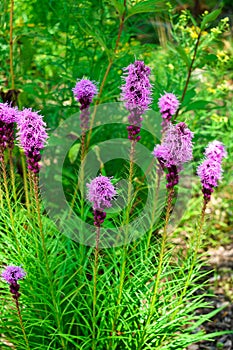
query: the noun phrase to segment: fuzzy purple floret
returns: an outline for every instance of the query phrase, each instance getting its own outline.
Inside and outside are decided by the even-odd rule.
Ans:
[[[184,163],[189,162],[192,158],[192,147],[193,149],[192,139],[194,135],[188,128],[186,124],[182,122],[174,125],[169,122],[169,125],[164,137],[163,141],[161,145],[156,145],[152,153],[158,160],[163,170],[167,169],[167,176],[166,174],[167,184],[167,188],[172,188],[179,183],[179,173],[182,169]]]
[[[30,107],[29,109],[26,108],[18,113],[17,122],[17,128],[18,130],[17,135],[17,139],[19,143],[20,147],[22,147],[25,153],[27,159],[28,169],[34,173],[38,173],[40,168],[39,163],[41,159],[40,152],[44,147],[48,138],[48,135],[46,131],[46,124],[43,120],[43,117],[36,112],[33,112]]]
[[[221,180],[222,176],[222,172],[221,163],[218,162],[211,159],[206,159],[198,166],[197,171],[198,176],[199,176],[203,186],[208,189],[219,186],[218,185],[218,181]]]
[[[168,129],[164,137],[162,144],[158,145],[154,148],[153,155],[160,160],[160,161],[165,167],[169,167],[174,165],[178,167],[178,168],[182,168],[183,164],[192,160],[193,155],[192,154],[192,147],[193,149],[192,139],[194,135],[188,128],[185,123],[182,122],[175,125],[170,124]]]
[[[87,79],[80,79],[82,80],[78,80],[75,86],[72,90],[77,101],[81,103],[81,109],[85,109],[86,108],[90,105],[93,100],[94,97],[97,93],[97,88],[95,84],[91,81]]]
[[[215,140],[211,142],[210,142],[206,148],[205,153],[206,158],[212,159],[212,160],[221,162],[223,158],[227,157],[227,153],[225,149],[225,146],[219,141]]]
[[[151,102],[151,89],[152,87],[149,80],[150,72],[151,72],[149,67],[145,65],[143,61],[136,61],[124,69],[125,73],[122,78],[125,80],[125,85],[122,86],[122,92],[121,97],[124,102],[125,100],[125,107],[130,111],[137,110],[142,115],[148,108]]]
[[[17,283],[18,280],[23,279],[26,275],[26,271],[25,273],[24,269],[19,266],[15,266],[11,265],[13,266],[7,266],[4,270],[1,275],[4,280],[8,283],[10,284],[14,284]]]
[[[122,87],[121,100],[125,102],[125,108],[131,112],[128,118],[130,124],[127,128],[128,132],[128,139],[137,141],[141,138],[139,135],[143,119],[142,115],[145,111],[149,109],[149,106],[152,100],[151,97],[151,90],[152,86],[149,80],[150,72],[150,68],[145,65],[143,61],[136,61],[124,69],[125,73],[123,76],[125,83]]]
[[[12,107],[6,103],[0,103],[0,147],[3,152],[7,147],[11,150],[14,146],[14,122],[16,121],[17,109]]]
[[[168,120],[166,121],[170,121],[173,115],[176,113],[180,103],[179,102],[176,96],[172,93],[166,93],[160,97],[158,104],[162,118]]]
[[[72,89],[73,92],[75,97],[80,104],[80,108],[81,112],[80,117],[80,126],[83,132],[87,132],[89,125],[89,120],[90,112],[88,108],[93,100],[94,96],[97,95],[97,86],[91,81],[87,79],[83,79],[77,81],[75,88]]]
[[[227,156],[227,153],[223,144],[216,140],[210,143],[209,143],[205,150],[204,155],[205,153],[205,158],[202,163],[198,166],[197,170],[197,174],[201,180],[202,186],[202,190],[204,198],[207,202],[210,200],[214,187],[218,187],[218,183],[222,178],[222,174],[223,172],[221,164],[223,158]]]
[[[111,182],[110,178],[100,175],[95,178],[88,184],[87,185],[88,189],[87,198],[91,203],[94,210],[101,211],[102,211],[107,208],[110,208],[112,205],[111,201],[113,200],[116,195],[116,191],[114,187]]]

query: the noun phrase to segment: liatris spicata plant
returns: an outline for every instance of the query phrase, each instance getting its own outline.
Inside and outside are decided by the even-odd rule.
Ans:
[[[172,188],[179,183],[179,173],[182,169],[184,163],[189,162],[192,158],[192,147],[193,149],[192,139],[194,135],[183,121],[175,125],[170,124],[168,129],[165,134],[161,145],[156,145],[154,149],[153,154],[158,160],[163,170],[167,169],[168,172],[166,176],[167,180],[167,188]]]
[[[210,200],[212,192],[213,192],[214,188],[218,186],[218,182],[221,180],[223,171],[221,165],[223,158],[227,156],[227,153],[223,144],[216,140],[210,143],[209,143],[205,150],[205,158],[203,162],[199,165],[197,169],[197,173],[200,178],[202,185],[202,190],[206,204]]]
[[[28,341],[23,323],[23,322],[19,305],[19,299],[20,295],[19,291],[20,287],[18,281],[22,279],[26,276],[26,271],[25,273],[24,269],[19,266],[10,265],[5,268],[2,273],[1,276],[10,286],[10,292],[12,295],[13,299],[14,299],[20,324],[24,338],[26,346],[27,349],[31,349],[29,347]]]
[[[43,117],[37,112],[33,112],[31,108],[25,108],[18,113],[17,120],[17,128],[18,130],[17,135],[17,139],[21,148],[24,150],[29,170],[34,173],[38,173],[40,168],[39,162],[41,159],[41,151],[44,147],[48,138],[48,135],[46,131],[46,124],[43,120]]]
[[[80,125],[83,132],[87,131],[88,130],[90,113],[88,108],[92,102],[94,97],[97,93],[97,87],[95,83],[87,79],[80,79],[82,80],[78,80],[75,86],[72,90],[75,98],[80,104],[81,115],[80,116]]]
[[[164,133],[168,127],[170,120],[171,122],[172,117],[177,111],[180,103],[176,96],[172,93],[168,93],[164,92],[166,93],[160,97],[158,104],[162,118],[163,118],[163,120],[161,124],[162,128],[162,133]]]
[[[127,128],[128,132],[128,138],[132,141],[139,141],[140,139],[139,133],[140,133],[143,118],[142,117],[143,113],[148,109],[151,102],[151,90],[152,86],[149,80],[150,72],[151,72],[149,67],[145,65],[143,61],[136,61],[124,69],[125,73],[123,76],[125,83],[121,88],[122,90],[121,99],[125,102],[125,106],[127,110],[129,110],[130,114],[128,118],[130,124]]]
[[[12,107],[6,103],[0,103],[0,150],[2,154],[6,148],[12,149],[14,146],[14,122],[16,121],[17,109]]]
[[[112,206],[112,201],[116,195],[116,191],[109,177],[104,176],[100,175],[95,178],[87,185],[88,188],[87,199],[91,202],[94,213],[94,225],[97,227],[96,236],[95,253],[93,275],[93,327],[92,340],[93,338],[92,346],[92,350],[96,349],[96,312],[97,290],[97,284],[98,262],[99,251],[100,229],[101,225],[104,221],[106,217],[106,213],[104,210]]]

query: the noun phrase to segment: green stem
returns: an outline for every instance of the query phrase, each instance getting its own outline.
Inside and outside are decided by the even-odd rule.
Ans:
[[[62,349],[65,349],[65,344],[64,340],[62,336],[62,331],[60,319],[57,311],[58,307],[55,296],[54,292],[53,277],[51,273],[49,263],[47,250],[45,242],[45,238],[42,221],[40,208],[39,191],[38,178],[36,174],[30,171],[30,176],[32,180],[34,188],[34,195],[37,214],[38,224],[42,243],[42,247],[44,255],[46,268],[48,276],[50,289],[54,308],[55,311],[57,324],[59,333],[61,334],[61,341]]]
[[[13,193],[13,196],[16,203],[17,201],[16,189],[15,184],[15,174],[14,169],[13,158],[12,149],[8,149],[9,158],[10,170],[11,181]]]
[[[14,78],[13,61],[13,20],[14,4],[14,0],[11,0],[10,3],[10,43],[9,41],[10,49],[10,66],[11,84],[11,88],[13,91],[15,86],[14,82]]]
[[[18,299],[14,299],[15,301],[17,312],[18,315],[21,328],[25,342],[26,348],[28,350],[30,350],[28,339],[26,334],[22,318],[19,305]]]
[[[146,250],[145,255],[147,258],[149,250],[150,246],[151,239],[153,231],[154,222],[156,209],[157,207],[159,192],[161,180],[162,174],[160,170],[160,168],[156,168],[158,169],[156,173],[157,176],[155,178],[156,183],[155,198],[153,202],[152,212],[151,223],[151,224],[148,236]]]
[[[131,144],[130,153],[130,158],[129,179],[128,183],[127,204],[126,213],[124,223],[125,227],[126,225],[125,236],[125,240],[124,249],[122,257],[121,270],[120,275],[119,290],[116,302],[116,311],[112,326],[112,337],[115,334],[116,322],[119,317],[120,311],[120,305],[122,297],[125,277],[126,264],[127,258],[128,246],[127,248],[128,236],[128,228],[130,216],[131,203],[132,197],[132,193],[131,195],[132,190],[133,172],[134,162],[134,158],[136,142],[132,140]],[[111,337],[110,344],[110,349],[112,349],[112,339]]]
[[[195,44],[193,57],[189,68],[188,70],[188,74],[184,88],[180,102],[180,107],[186,94],[189,83],[193,69],[194,63],[196,58],[198,47],[200,42],[201,34],[202,32],[200,31],[197,38],[196,44]],[[181,108],[179,107],[175,115],[175,119],[177,117],[180,109]]]
[[[4,153],[0,147],[0,153],[1,165],[3,177],[3,182],[5,191],[5,195],[9,212],[11,224],[11,229],[15,237],[15,240],[18,252],[20,252],[19,243],[17,237],[17,235],[15,229],[15,224],[14,220],[13,211],[11,205],[10,197],[8,188],[7,173],[5,163]]]
[[[161,249],[160,250],[158,267],[157,272],[156,279],[153,291],[152,298],[150,303],[149,314],[144,327],[144,332],[143,330],[141,341],[138,350],[141,350],[144,343],[144,339],[146,334],[146,332],[154,313],[154,307],[158,296],[158,292],[160,281],[161,276],[163,268],[163,261],[166,250],[167,236],[167,229],[169,221],[171,209],[172,209],[172,201],[174,193],[174,189],[172,187],[168,192],[167,208],[166,211],[165,222],[162,235]]]
[[[207,203],[208,202],[204,199],[199,226],[197,232],[197,237],[196,239],[194,251],[190,268],[189,269],[188,276],[186,280],[185,285],[183,289],[178,302],[178,306],[180,306],[182,304],[183,300],[183,298],[185,295],[192,279],[192,275],[193,273],[194,267],[196,264],[197,257],[198,253],[199,248],[200,249],[202,242],[202,237],[203,227],[205,219],[205,214]],[[177,309],[173,315],[173,319],[174,319],[179,310],[177,307]]]
[[[98,98],[96,102],[92,116],[90,122],[90,129],[88,134],[86,147],[89,148],[90,141],[92,132],[93,124],[94,126],[94,120],[96,115],[97,109],[98,104],[99,106],[101,96],[106,82],[108,76],[112,66],[114,62],[114,57],[115,59],[116,54],[120,41],[124,25],[126,12],[126,0],[124,0],[124,10],[120,19],[119,30],[118,28],[118,33],[115,46],[112,57],[109,58],[109,62],[105,72],[104,77],[101,83],[98,95]]]
[[[98,266],[99,249],[100,231],[100,227],[97,227],[96,238],[96,243],[94,260],[93,279],[93,327],[92,340],[93,338],[92,345],[92,350],[95,350],[96,348],[96,313],[97,295],[97,284]]]
[[[21,161],[23,174],[23,179],[24,187],[25,197],[26,207],[29,214],[30,212],[30,206],[29,195],[28,184],[27,171],[25,159],[24,154],[22,150],[20,150]]]

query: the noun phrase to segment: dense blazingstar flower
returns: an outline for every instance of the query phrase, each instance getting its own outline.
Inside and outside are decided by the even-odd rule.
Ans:
[[[170,124],[168,129],[164,137],[163,141],[161,145],[157,145],[154,149],[153,154],[156,158],[160,159],[162,164],[166,167],[173,165],[180,167],[186,162],[189,162],[192,158],[192,139],[194,135],[188,128],[185,123],[182,122],[175,125]]]
[[[180,103],[179,102],[176,96],[172,93],[166,93],[160,97],[158,104],[162,118],[168,120],[166,121],[170,121],[173,115],[176,113]]]
[[[26,273],[23,268],[22,268],[19,266],[15,266],[11,265],[13,266],[7,266],[3,271],[1,275],[4,280],[8,283],[11,284],[16,283],[19,279],[23,279],[26,275]]]
[[[94,212],[94,225],[100,228],[101,222],[102,224],[106,216],[104,209],[109,208],[112,206],[112,201],[116,195],[116,191],[114,187],[111,182],[110,178],[100,175],[99,175],[90,182],[90,184],[87,184],[88,190],[87,197],[90,202],[91,202]]]
[[[125,103],[125,108],[131,112],[128,118],[130,124],[127,128],[128,132],[128,136],[130,140],[138,141],[141,138],[138,135],[140,132],[142,121],[142,114],[148,109],[151,102],[151,90],[152,86],[149,80],[150,72],[150,68],[145,65],[143,61],[136,61],[124,69],[125,73],[123,76],[125,83],[121,88],[122,89],[121,98]]]
[[[86,108],[91,104],[94,97],[97,93],[97,88],[95,84],[91,81],[87,79],[80,79],[82,80],[78,80],[75,86],[72,90],[77,101],[81,103],[81,109]]]
[[[158,105],[160,109],[161,117],[162,115],[163,120],[161,124],[162,128],[162,134],[164,134],[168,128],[173,115],[177,112],[179,105],[180,104],[176,96],[172,93],[165,93],[165,94],[161,96],[159,100]]]
[[[17,135],[17,139],[19,143],[20,147],[22,147],[25,153],[27,159],[28,169],[34,172],[34,173],[38,173],[40,168],[39,163],[41,159],[40,151],[44,148],[48,137],[46,130],[46,124],[43,120],[43,117],[36,112],[33,112],[30,108],[26,108],[18,113],[17,120],[17,128],[18,130]]]
[[[17,109],[12,107],[6,103],[0,103],[0,147],[3,152],[7,147],[11,149],[14,147],[14,122],[16,121]]]
[[[210,142],[207,147],[204,154],[205,154],[206,157],[215,161],[217,161],[221,162],[223,158],[225,158],[227,155],[227,153],[224,146],[220,141],[215,140],[211,142]]]
[[[192,140],[194,134],[190,131],[185,123],[181,122],[176,125],[169,124],[169,127],[165,134],[163,141],[161,145],[156,145],[154,149],[153,154],[158,160],[162,168],[168,170],[167,179],[167,187],[170,188],[178,184],[179,179],[178,175],[181,170],[184,163],[189,162],[192,158],[192,147],[193,149]]]
[[[205,158],[202,163],[198,166],[197,170],[197,174],[200,178],[202,185],[202,190],[205,201],[209,201],[214,188],[218,186],[218,182],[222,179],[222,175],[223,171],[221,165],[223,158],[227,156],[227,153],[223,144],[216,140],[210,143],[209,143],[205,150]]]
[[[80,117],[81,125],[80,125],[82,130],[84,131],[88,130],[89,118],[90,113],[88,109],[88,108],[92,102],[94,97],[97,93],[97,86],[91,81],[87,79],[82,79],[77,81],[76,85],[72,90],[76,99],[81,104],[80,109],[82,111]]]
[[[20,290],[20,285],[18,284],[18,280],[23,279],[26,275],[26,271],[25,273],[24,269],[19,266],[7,266],[3,271],[1,275],[2,278],[9,284],[10,284],[10,291],[14,299],[18,300],[18,298],[20,297],[19,288]]]
[[[116,193],[115,189],[111,182],[110,178],[109,178],[105,176],[99,175],[90,182],[90,184],[87,184],[88,190],[87,199],[92,203],[93,209],[104,210],[105,208],[109,208],[112,206],[111,202],[114,197]]]

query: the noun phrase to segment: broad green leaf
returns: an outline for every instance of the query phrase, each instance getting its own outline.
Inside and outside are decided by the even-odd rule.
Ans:
[[[196,101],[190,104],[186,107],[186,111],[195,110],[197,110],[206,109],[209,104],[211,104],[215,106],[216,108],[216,105],[212,102],[211,101],[199,100],[200,101]]]
[[[72,165],[74,163],[78,155],[80,147],[80,144],[78,143],[76,144],[74,144],[70,149],[68,155],[68,157]]]
[[[212,12],[206,15],[203,19],[203,20],[201,24],[201,30],[203,30],[205,28],[206,24],[210,23],[208,22],[213,22],[220,14],[222,11],[221,7],[220,9],[215,10]]]
[[[126,19],[136,14],[142,13],[153,12],[161,12],[161,11],[164,7],[163,2],[162,2],[159,0],[153,0],[149,1],[143,1],[130,8],[127,15]]]
[[[111,1],[114,7],[119,13],[121,16],[123,13],[125,8],[123,4],[124,3],[120,3],[119,0],[113,0]]]

